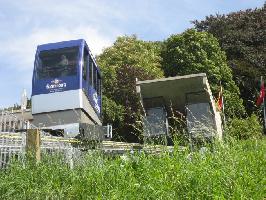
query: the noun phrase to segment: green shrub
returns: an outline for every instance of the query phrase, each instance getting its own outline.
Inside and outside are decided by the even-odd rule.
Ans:
[[[254,114],[251,115],[251,116],[244,119],[235,118],[230,121],[227,126],[225,134],[230,137],[232,137],[239,140],[244,139],[253,139],[260,138],[262,135],[262,127],[260,123],[259,122],[258,117]]]

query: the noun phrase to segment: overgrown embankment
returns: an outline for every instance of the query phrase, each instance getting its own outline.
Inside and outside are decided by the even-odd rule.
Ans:
[[[229,144],[218,145],[203,152],[176,151],[172,154],[166,153],[159,155],[151,155],[143,154],[129,155],[126,157],[108,158],[100,154],[88,154],[84,160],[72,170],[65,164],[60,162],[57,158],[49,156],[44,159],[37,166],[29,163],[23,167],[20,163],[15,164],[7,170],[0,172],[0,199],[262,199],[266,197],[266,139],[261,140],[252,140],[233,142]]]

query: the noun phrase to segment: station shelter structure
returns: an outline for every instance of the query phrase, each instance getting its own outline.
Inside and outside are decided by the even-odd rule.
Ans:
[[[171,119],[184,120],[185,128],[190,138],[195,139],[199,137],[206,138],[204,139],[222,138],[222,122],[220,113],[217,108],[205,73],[201,73],[199,74],[195,74],[158,79],[141,81],[136,80],[136,89],[138,94],[139,94],[144,115],[144,137],[149,138],[165,135],[170,136],[173,124]]]

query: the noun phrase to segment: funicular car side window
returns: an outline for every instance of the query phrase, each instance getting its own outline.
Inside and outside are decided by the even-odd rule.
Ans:
[[[91,57],[90,56],[89,64],[90,62],[89,67],[89,85],[92,86],[93,84],[93,67],[94,69],[93,65],[93,61]]]
[[[93,75],[93,86],[96,91],[97,89],[97,70],[95,65],[94,64]]]
[[[101,78],[98,72],[97,77],[97,94],[100,95],[101,95]]]
[[[83,58],[82,73],[83,79],[86,80],[87,78],[87,73],[88,59],[88,52],[85,48],[83,54]]]

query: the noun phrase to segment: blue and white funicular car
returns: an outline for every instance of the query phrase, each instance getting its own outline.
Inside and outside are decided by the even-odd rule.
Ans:
[[[63,129],[66,136],[75,136],[86,128],[85,124],[98,125],[102,125],[101,119],[102,109],[101,86],[101,73],[84,39],[79,40],[75,40],[39,45],[36,52],[32,82],[32,112],[34,119],[33,123],[37,126],[54,129]]]

